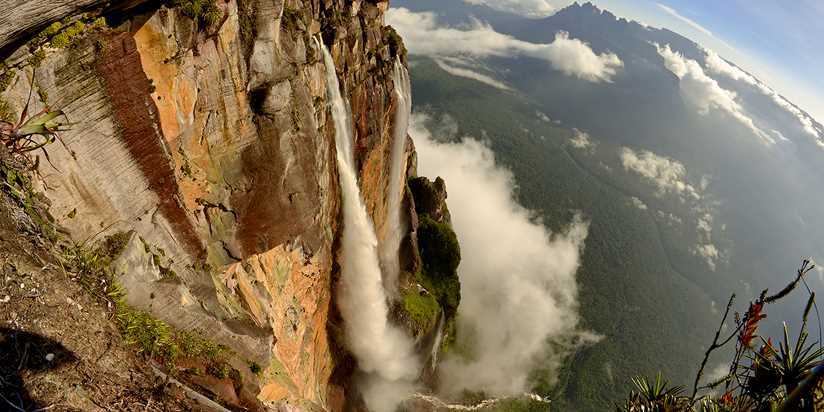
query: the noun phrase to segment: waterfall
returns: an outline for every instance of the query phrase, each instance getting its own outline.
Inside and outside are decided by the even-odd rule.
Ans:
[[[412,107],[411,96],[411,84],[408,71],[403,65],[399,57],[396,57],[393,74],[394,91],[398,105],[395,112],[388,194],[388,212],[384,228],[384,241],[380,247],[380,260],[384,275],[384,286],[391,297],[398,297],[398,279],[400,271],[399,252],[400,246],[407,229],[406,222],[402,221],[401,208],[401,203],[405,186],[406,171],[405,152],[407,136]]]
[[[444,312],[442,309],[440,316],[437,328],[437,333],[435,338],[433,344],[430,355],[430,367],[433,371],[436,368],[441,344],[442,343],[446,317]]]
[[[357,361],[360,370],[367,375],[366,384],[362,391],[370,409],[377,412],[391,412],[400,401],[411,393],[413,385],[419,374],[419,366],[411,339],[400,329],[388,322],[388,306],[382,280],[377,247],[377,238],[359,189],[353,149],[353,136],[351,110],[347,100],[342,96],[333,59],[327,48],[318,40],[326,69],[327,99],[335,127],[336,154],[342,198],[343,230],[340,255],[341,279],[338,291],[338,305],[344,320],[347,344]]]

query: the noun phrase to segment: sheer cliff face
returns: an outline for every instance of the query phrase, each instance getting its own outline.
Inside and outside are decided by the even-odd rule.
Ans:
[[[71,124],[60,142],[47,146],[49,162],[41,155],[38,184],[51,203],[50,212],[76,243],[118,232],[135,231],[117,266],[130,304],[183,329],[196,329],[264,367],[255,387],[259,401],[268,402],[288,401],[335,410],[341,408],[345,390],[329,383],[335,364],[327,329],[331,305],[335,240],[339,225],[339,191],[334,159],[334,126],[327,111],[323,61],[313,37],[320,35],[332,51],[343,87],[351,100],[363,194],[380,236],[385,215],[394,103],[391,70],[399,44],[382,22],[387,1],[301,0],[219,0],[220,19],[210,24],[183,14],[183,10],[124,1],[135,8],[115,11],[93,8],[99,2],[79,1],[73,6],[48,7],[53,1],[37,0],[16,6],[26,24],[0,23],[0,50],[12,52],[5,64],[14,75],[0,102],[13,115],[20,115],[34,83],[31,110],[38,111],[45,105],[65,112]],[[107,15],[110,27],[89,29],[62,48],[45,47],[45,59],[33,65],[27,41],[51,22],[83,13]]]

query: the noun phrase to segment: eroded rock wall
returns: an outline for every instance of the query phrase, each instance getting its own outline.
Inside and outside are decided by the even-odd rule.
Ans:
[[[334,125],[328,119],[322,61],[314,38],[322,38],[332,51],[341,82],[352,104],[362,189],[380,236],[385,218],[394,104],[390,73],[399,45],[383,21],[387,1],[299,0],[217,0],[223,18],[210,25],[177,9],[153,3],[124,11],[100,8],[95,1],[63,2],[48,13],[36,14],[55,1],[0,1],[34,20],[24,25],[1,21],[0,48],[23,44],[5,60],[12,80],[0,96],[9,111],[18,117],[30,96],[32,113],[46,106],[64,111],[70,125],[59,142],[48,146],[48,162],[42,153],[37,177],[39,188],[51,201],[51,213],[73,242],[91,242],[117,232],[135,232],[116,266],[130,305],[147,311],[181,329],[196,330],[236,351],[240,357],[264,366],[256,380],[258,400],[271,408],[285,402],[308,408],[341,409],[348,389],[329,383],[336,365],[336,337],[330,336],[336,235],[339,229],[339,193],[334,158]],[[106,16],[112,26],[91,28],[63,48],[44,47],[45,58],[34,61],[26,39],[53,21],[78,15],[83,12]]]

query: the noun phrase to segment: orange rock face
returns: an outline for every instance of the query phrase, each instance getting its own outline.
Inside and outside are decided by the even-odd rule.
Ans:
[[[213,339],[232,348],[241,358],[261,364],[257,398],[269,409],[285,404],[310,409],[342,410],[350,390],[346,373],[352,369],[335,332],[341,328],[334,315],[335,243],[339,229],[339,193],[334,155],[334,127],[327,110],[324,71],[313,37],[320,37],[332,49],[341,83],[351,101],[362,192],[380,235],[385,218],[394,104],[390,71],[395,59],[384,41],[386,29],[382,24],[387,2],[296,0],[220,0],[223,20],[206,28],[173,8],[140,9],[141,15],[130,16],[118,28],[94,29],[68,49],[49,49],[40,67],[22,69],[2,97],[18,112],[28,98],[28,78],[34,77],[37,87],[48,93],[48,101],[34,101],[35,111],[46,105],[65,111],[73,126],[61,136],[66,145],[52,145],[48,151],[56,170],[43,170],[38,185],[51,202],[51,212],[75,240],[97,239],[122,230],[136,233],[119,268],[130,305],[147,311],[181,329],[204,331]],[[164,282],[148,250],[160,251],[179,278],[177,282]],[[17,60],[28,57],[20,50]]]

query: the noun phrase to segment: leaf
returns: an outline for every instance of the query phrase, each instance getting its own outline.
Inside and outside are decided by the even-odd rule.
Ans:
[[[31,118],[24,123],[16,133],[18,137],[22,137],[32,135],[49,135],[58,130],[62,123],[53,120],[64,115],[64,111],[58,110],[56,111],[44,112]]]

